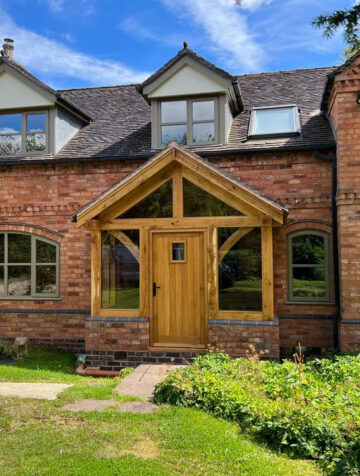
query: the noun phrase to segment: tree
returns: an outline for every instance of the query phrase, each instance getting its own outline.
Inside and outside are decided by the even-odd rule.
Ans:
[[[338,10],[331,14],[323,14],[316,17],[312,23],[315,28],[324,28],[324,37],[331,38],[340,27],[344,27],[344,37],[349,47],[345,49],[345,54],[347,59],[360,50],[359,26],[360,16],[360,3],[357,3],[348,9]]]

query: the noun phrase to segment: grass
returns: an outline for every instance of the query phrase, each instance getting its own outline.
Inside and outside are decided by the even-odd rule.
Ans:
[[[325,296],[325,281],[308,280],[304,280],[294,279],[293,282],[293,295],[299,297],[321,297]]]
[[[126,309],[135,309],[139,308],[139,288],[115,288],[115,296],[113,291],[107,290],[102,290],[102,298],[103,308]]]
[[[223,289],[219,296],[220,309],[225,310],[246,310],[250,311],[261,310],[262,306],[262,283],[261,279],[254,279],[248,280],[237,281],[233,287]]]
[[[66,412],[61,409],[64,404],[81,398],[124,399],[113,391],[119,379],[98,379],[76,376],[74,372],[74,357],[68,354],[39,350],[9,366],[0,365],[0,381],[40,381],[72,383],[72,387],[64,391],[56,401],[10,398],[0,398],[0,475],[5,476],[16,475],[37,476],[46,475],[77,476],[90,475],[135,476],[190,475],[244,475],[265,476],[320,475],[318,469],[308,461],[294,460],[279,455],[241,433],[237,425],[220,420],[195,409],[172,407],[164,404],[156,414],[143,415],[121,414],[112,408],[101,412]]]

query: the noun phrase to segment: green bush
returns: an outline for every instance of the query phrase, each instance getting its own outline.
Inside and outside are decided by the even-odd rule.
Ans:
[[[337,356],[332,359],[315,360],[305,364],[296,364],[285,360],[283,364],[266,361],[258,362],[246,359],[232,359],[223,353],[198,356],[191,366],[172,372],[165,381],[157,386],[154,397],[157,402],[196,407],[225,419],[236,421],[245,429],[264,439],[275,448],[286,449],[292,456],[316,459],[328,474],[341,475],[360,475],[360,355]]]
[[[0,342],[0,357],[11,357],[12,355],[12,349],[8,347],[1,341]]]

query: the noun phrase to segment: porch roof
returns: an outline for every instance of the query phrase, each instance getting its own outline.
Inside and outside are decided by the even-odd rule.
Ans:
[[[171,142],[168,147],[137,168],[123,179],[118,182],[81,208],[73,215],[73,221],[77,223],[79,227],[89,220],[97,217],[102,212],[112,205],[126,196],[126,186],[134,179],[143,175],[152,168],[154,164],[161,161],[170,156],[172,161],[181,163],[181,157],[186,157],[197,170],[197,173],[206,177],[210,172],[216,176],[226,180],[226,182],[229,186],[230,193],[240,193],[240,200],[250,204],[264,215],[268,215],[276,221],[282,223],[288,212],[286,208],[276,201],[240,180],[229,175],[224,170],[209,162],[187,148],[179,146],[176,142]],[[164,169],[168,164],[168,162],[164,163]]]

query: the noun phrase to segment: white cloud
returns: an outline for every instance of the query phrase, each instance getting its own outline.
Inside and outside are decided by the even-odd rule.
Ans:
[[[268,4],[272,2],[272,0],[242,0],[241,3],[241,8],[242,8],[250,10],[254,10],[258,8],[263,4]]]
[[[62,11],[64,6],[65,0],[47,0],[47,2],[52,10],[55,12],[57,12]]]
[[[141,24],[137,18],[133,17],[127,17],[121,22],[120,27],[122,31],[135,37],[142,40],[150,40],[159,43],[164,44],[167,46],[176,47],[180,48],[182,45],[182,40],[180,35],[174,34],[162,34]]]
[[[66,10],[66,14],[72,13],[74,11],[80,11],[82,15],[87,15],[91,14],[95,12],[94,4],[95,0],[42,0],[45,1],[53,12],[57,14]]]
[[[15,59],[34,73],[45,75],[51,79],[52,84],[56,83],[56,78],[75,78],[83,81],[91,85],[101,85],[124,84],[141,82],[148,77],[151,73],[147,72],[138,71],[127,66],[120,62],[112,60],[105,60],[79,52],[57,41],[52,40],[26,29],[19,27],[4,11],[0,9],[0,15],[1,19],[0,28],[0,38],[9,37],[15,39]]]
[[[234,0],[183,0],[181,3],[176,0],[163,0],[164,4],[180,17],[186,18],[203,29],[211,47],[228,67],[238,73],[242,70],[248,72],[255,72],[262,69],[266,61],[266,56],[263,48],[257,42],[250,32],[247,22],[246,16],[241,13],[241,9],[235,5]],[[253,4],[260,0],[247,0],[248,5]]]

